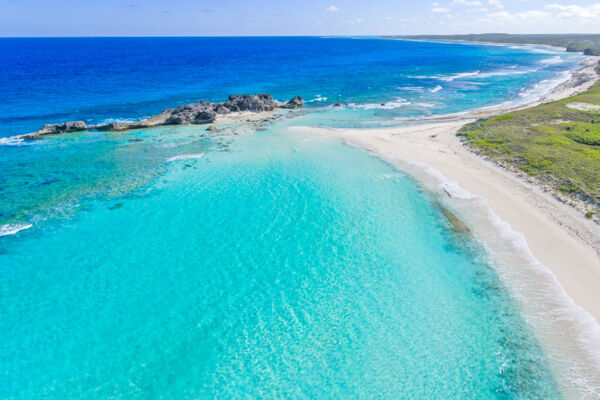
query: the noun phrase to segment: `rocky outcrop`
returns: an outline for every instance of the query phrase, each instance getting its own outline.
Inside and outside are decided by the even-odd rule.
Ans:
[[[304,103],[302,97],[298,96],[296,96],[290,100],[284,105],[281,108],[294,109],[303,107]]]
[[[222,106],[228,109],[232,112],[261,112],[272,111],[279,107],[280,103],[276,101],[269,95],[263,94],[253,96],[241,95],[230,95],[228,101],[222,103]]]
[[[89,127],[82,121],[71,121],[54,124],[48,124],[44,125],[41,129],[34,133],[26,136],[33,137],[48,135],[62,134],[64,133],[82,131],[89,129]]]
[[[258,94],[256,95],[230,95],[227,101],[220,103],[214,103],[203,101],[165,110],[161,113],[143,120],[134,122],[119,122],[92,126],[88,126],[82,121],[63,122],[58,124],[46,125],[35,133],[23,136],[25,138],[33,138],[48,135],[87,130],[118,131],[147,128],[166,125],[210,124],[216,121],[217,117],[239,112],[269,112],[280,108],[287,109],[297,109],[303,106],[303,99],[298,96],[285,103],[278,102],[271,96],[267,94]]]
[[[203,124],[211,123],[216,120],[217,114],[214,109],[216,104],[202,101],[197,103],[181,106],[172,110],[168,110],[162,114],[167,114],[166,118],[165,125]]]

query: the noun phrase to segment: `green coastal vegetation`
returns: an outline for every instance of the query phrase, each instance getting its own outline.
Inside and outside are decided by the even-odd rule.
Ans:
[[[597,218],[600,208],[600,81],[589,90],[576,96],[540,105],[536,107],[477,121],[464,126],[458,133],[466,144],[479,153],[509,168],[526,174],[534,180],[552,190],[560,197],[567,200],[574,200],[581,205],[588,218]],[[600,74],[600,66],[596,69]]]
[[[463,41],[484,42],[499,43],[551,45],[565,48],[570,52],[582,52],[587,55],[600,55],[600,34],[516,34],[488,33],[486,34],[446,35],[429,35],[407,36],[391,36],[387,38],[419,40],[446,40]]]

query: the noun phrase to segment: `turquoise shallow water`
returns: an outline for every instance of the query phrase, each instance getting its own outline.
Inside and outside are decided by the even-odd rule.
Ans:
[[[165,162],[173,154],[162,154],[161,174],[127,195],[84,202],[81,211],[59,223],[2,237],[0,251],[2,307],[0,351],[3,372],[0,378],[1,398],[357,398],[558,398],[558,393],[541,350],[478,245],[454,230],[440,211],[409,177],[359,150],[338,143],[288,135],[276,130],[242,135],[227,143],[225,138],[191,143],[204,153],[202,158]],[[147,153],[197,140],[198,127],[147,131],[143,142],[130,142],[131,135],[118,135],[110,146],[110,154],[128,153],[131,147],[145,145]],[[110,157],[118,171],[119,157]]]
[[[561,397],[546,356],[497,275],[481,245],[453,228],[431,195],[403,173],[360,150],[326,139],[294,135],[284,129],[291,125],[369,127],[403,123],[407,120],[509,102],[522,102],[541,94],[563,77],[581,57],[537,49],[378,40],[299,38],[119,38],[111,39],[0,39],[0,232],[0,399],[208,398],[456,398],[549,399]],[[219,123],[219,132],[208,133],[204,127],[175,127],[119,133],[84,132],[26,142],[6,138],[34,130],[43,123],[82,118],[91,123],[124,118],[141,118],[171,106],[201,99],[220,100],[231,92],[267,92],[282,100],[300,94],[308,100],[306,108],[271,123]]]

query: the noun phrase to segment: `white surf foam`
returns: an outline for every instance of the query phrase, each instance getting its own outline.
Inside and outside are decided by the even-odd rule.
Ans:
[[[492,112],[498,110],[505,110],[523,106],[543,100],[561,85],[571,79],[573,71],[562,71],[558,76],[538,82],[531,86],[522,88],[519,93],[517,98],[494,104],[475,108],[468,110],[447,114],[441,114],[412,117],[397,117],[392,119],[397,123],[404,123],[419,122],[437,120],[452,120],[466,117],[473,113],[480,112]]]
[[[544,54],[556,54],[562,50],[558,49],[555,50],[551,48],[546,47],[542,47],[535,45],[512,45],[507,48],[521,50],[525,49],[532,52]]]
[[[12,137],[4,138],[0,138],[0,146],[22,146],[29,145],[34,143],[33,141],[29,142],[24,139],[20,136],[14,136]]]
[[[411,162],[408,164],[414,165],[424,170],[428,175],[432,177],[436,180],[439,187],[452,198],[466,200],[470,200],[476,197],[468,191],[464,189],[455,181],[446,178],[443,174],[432,167],[426,164],[417,162]]]
[[[23,230],[24,230],[28,229],[32,227],[32,224],[8,224],[6,225],[1,225],[0,228],[0,236],[4,236],[13,235]]]
[[[191,154],[179,155],[171,157],[166,160],[167,162],[171,162],[180,160],[197,159],[202,158],[204,155],[204,153],[199,153],[195,154]]]
[[[531,100],[535,100],[547,95],[555,88],[561,84],[567,81],[572,77],[572,73],[568,71],[562,71],[556,78],[543,80],[539,82],[528,88],[524,88],[520,90],[519,96],[524,99]]]
[[[422,79],[433,79],[440,80],[448,82],[451,82],[458,79],[469,77],[473,77],[479,75],[481,71],[475,71],[473,72],[468,72],[456,73],[448,75],[426,75],[408,76],[409,78]]]
[[[541,64],[550,65],[559,64],[563,62],[564,61],[562,57],[560,56],[554,56],[540,61]]]
[[[432,93],[436,93],[442,90],[443,89],[442,86],[439,85],[434,88],[429,90]]]
[[[317,97],[311,100],[308,100],[307,103],[319,102],[323,102],[328,100],[328,97],[322,97],[321,95],[317,95]]]
[[[469,77],[473,77],[479,75],[481,71],[474,71],[476,72],[471,72],[459,73],[445,77],[440,77],[439,79],[441,80],[450,82],[455,80],[458,79]]]
[[[505,69],[503,69],[485,72],[478,71],[457,73],[446,75],[433,75],[409,76],[409,78],[422,79],[430,79],[448,82],[452,82],[456,80],[473,79],[484,79],[492,77],[501,76],[522,75],[539,71],[537,69],[517,70],[515,66],[510,66]]]
[[[384,103],[370,103],[360,104],[352,103],[348,104],[348,107],[358,109],[363,109],[367,110],[376,109],[388,109],[386,110],[404,107],[412,104],[405,99],[401,98],[396,99],[396,100]]]
[[[479,74],[477,77],[483,79],[491,77],[502,76],[524,75],[530,73],[536,72],[539,70],[535,69],[521,70],[509,69],[511,70],[501,70],[488,72]]]

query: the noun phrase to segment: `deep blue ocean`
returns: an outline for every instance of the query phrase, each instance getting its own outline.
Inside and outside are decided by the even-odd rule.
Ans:
[[[322,109],[339,102],[349,106],[328,119],[335,125],[367,124],[376,120],[449,113],[511,101],[533,99],[565,77],[560,74],[581,59],[579,55],[501,46],[483,46],[373,39],[321,38],[126,38],[0,39],[0,138],[36,131],[44,123],[66,120],[82,120],[92,123],[116,119],[137,119],[158,113],[164,109],[201,100],[222,101],[233,93],[268,93],[283,101],[299,94],[311,108]]]
[[[532,100],[562,81],[582,57],[541,48],[414,42],[365,38],[84,38],[76,39],[0,39],[0,351],[0,399],[104,399],[373,398],[550,399],[562,397],[551,363],[480,243],[453,228],[433,196],[409,175],[366,153],[332,139],[291,133],[288,126],[370,127],[399,124],[434,115]],[[175,106],[201,100],[222,101],[230,94],[262,92],[283,101],[300,94],[307,102],[304,110],[281,113],[281,119],[266,123],[218,122],[216,132],[206,132],[206,126],[167,127],[118,133],[83,132],[24,142],[13,137],[39,129],[43,124],[67,120],[102,121],[142,118]]]

